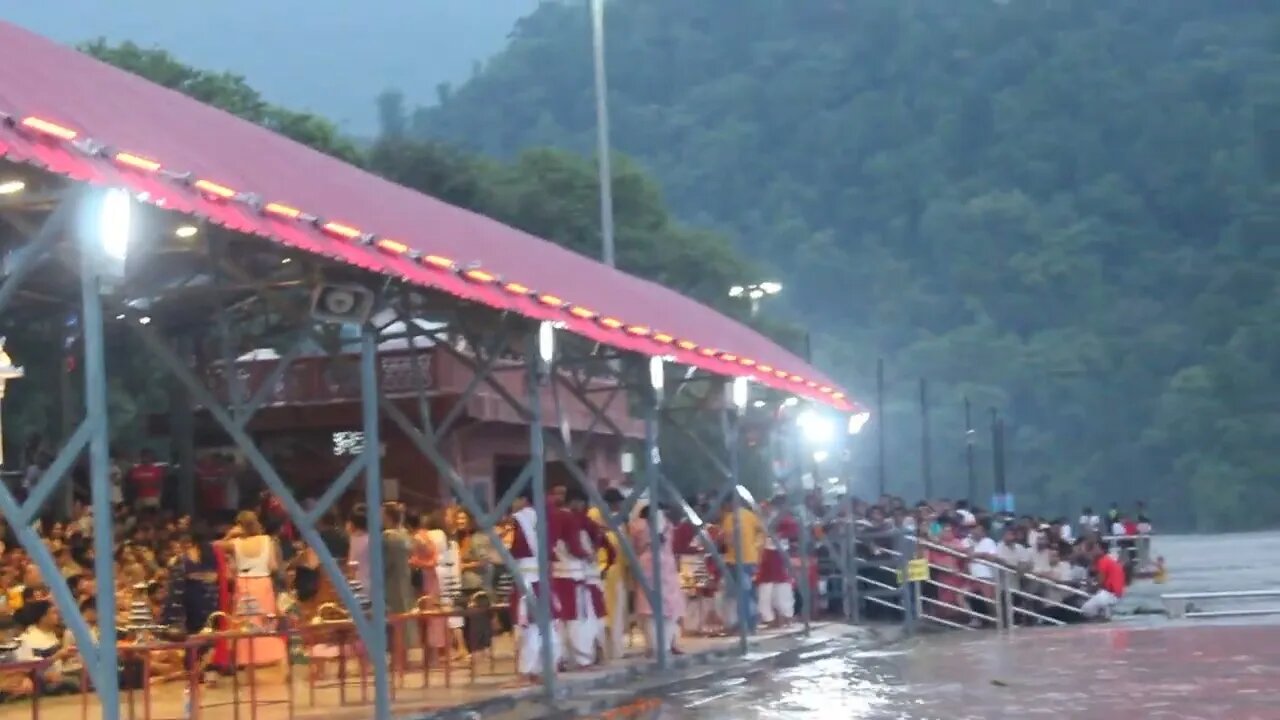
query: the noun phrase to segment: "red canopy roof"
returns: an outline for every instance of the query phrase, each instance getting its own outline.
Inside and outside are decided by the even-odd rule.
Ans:
[[[609,345],[652,355],[666,355],[721,375],[750,376],[762,383],[846,409],[854,407],[830,379],[757,332],[667,288],[627,274],[500,223],[395,184],[8,23],[0,22],[0,121],[0,157],[40,166],[82,181],[126,187],[147,195],[150,202],[293,247],[536,319],[562,321],[572,331]]]

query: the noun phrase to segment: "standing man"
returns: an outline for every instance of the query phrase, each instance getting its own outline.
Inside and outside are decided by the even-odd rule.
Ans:
[[[577,493],[571,500],[566,487],[560,486],[553,490],[548,500],[548,512],[551,523],[553,553],[551,557],[552,587],[559,611],[553,614],[567,643],[569,663],[578,669],[594,663],[594,621],[590,616],[585,587],[587,565],[595,560],[586,543],[585,513],[580,516],[571,509],[570,504],[579,502]]]
[[[513,502],[513,528],[510,551],[517,564],[517,570],[528,584],[533,596],[523,596],[518,583],[513,587],[511,599],[512,620],[517,634],[517,669],[520,675],[531,682],[536,682],[546,673],[555,673],[556,667],[541,667],[541,635],[536,612],[537,599],[542,592],[550,592],[550,588],[540,588],[538,564],[540,557],[546,557],[547,553],[538,543],[537,514],[529,498],[522,495]],[[549,624],[554,665],[559,663],[561,648],[555,621]],[[554,618],[558,599],[552,593],[551,602]],[[548,528],[552,545],[557,541],[552,526]]]
[[[603,577],[604,596],[608,629],[606,646],[609,658],[616,660],[624,657],[629,626],[629,570],[625,557],[621,552],[619,537],[611,530],[607,530],[608,524],[597,508],[591,508],[586,515],[605,531],[606,546],[598,553],[597,558]],[[610,487],[604,491],[603,498],[613,519],[625,527],[626,519],[620,515],[625,498],[619,489]]]
[[[134,505],[137,510],[160,510],[164,486],[165,474],[164,468],[158,464],[155,452],[149,448],[141,450],[139,463],[128,472],[128,483],[133,497]]]
[[[745,622],[749,632],[755,632],[757,620],[757,612],[753,582],[765,542],[765,533],[761,520],[750,508],[742,507],[735,509],[733,498],[728,498],[722,508],[722,526],[725,549],[724,557],[729,570],[738,584],[737,591],[746,594],[748,618],[736,618],[735,622]],[[741,544],[741,558],[735,542],[735,525],[740,526]],[[725,604],[737,608],[737,603],[731,601]]]

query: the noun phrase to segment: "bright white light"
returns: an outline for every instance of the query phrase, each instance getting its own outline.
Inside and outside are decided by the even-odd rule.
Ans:
[[[281,264],[288,264],[292,262],[292,258],[285,258],[281,260]]]
[[[143,325],[149,325],[152,321],[149,316],[144,316],[139,319],[139,323]]]
[[[661,394],[664,388],[665,382],[665,368],[663,358],[659,356],[652,356],[649,362],[649,373],[651,386],[656,393]]]
[[[753,407],[758,408],[762,408],[766,406],[766,401],[762,400],[757,400],[752,403]]]
[[[103,196],[99,220],[99,230],[102,250],[108,258],[119,261],[127,260],[131,230],[132,199],[126,191],[118,189],[108,189]]]
[[[831,477],[827,481],[832,485],[838,485],[841,481],[839,477]]]
[[[792,396],[785,399],[783,403],[782,402],[783,407],[793,407],[799,404],[799,400],[797,397]]]
[[[749,395],[750,379],[744,376],[734,378],[731,388],[731,396],[733,404],[740,410],[744,410],[747,406],[749,399]]]
[[[556,340],[554,323],[547,321],[543,321],[539,327],[538,345],[539,349],[539,353],[543,363],[549,365],[554,360]]]
[[[821,463],[826,461],[829,457],[829,452],[825,450],[816,450],[813,454],[813,459],[815,463]]]
[[[751,299],[756,300],[763,298],[766,294],[763,289],[758,288],[754,288],[750,291],[749,295]]]
[[[782,291],[782,287],[781,283],[770,281],[768,282],[763,282],[759,284],[759,288],[765,293],[769,295],[774,295],[779,293]]]
[[[735,298],[743,296],[746,291],[746,289],[742,286],[735,285],[730,288],[729,292],[729,296]]]
[[[198,232],[198,228],[193,225],[181,225],[175,231],[176,237],[184,239],[194,237]]]
[[[115,319],[118,320],[124,320],[127,316],[123,314],[118,314]]]
[[[847,431],[849,435],[858,435],[870,420],[870,412],[863,411],[850,416],[847,427]]]
[[[0,182],[0,195],[9,195],[18,193],[25,189],[26,186],[24,181],[18,180],[11,180],[9,181]]]
[[[831,419],[812,410],[806,410],[797,417],[797,425],[806,439],[812,444],[819,445],[828,443],[834,438],[836,430]]]

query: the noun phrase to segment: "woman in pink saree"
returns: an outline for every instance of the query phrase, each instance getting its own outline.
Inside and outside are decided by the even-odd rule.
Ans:
[[[937,600],[949,606],[964,607],[963,597],[957,589],[966,589],[966,579],[960,574],[963,570],[965,562],[963,556],[928,547],[925,553],[931,567],[931,576],[936,584]],[[963,544],[956,536],[953,523],[943,522],[936,543],[958,553],[966,553]],[[954,617],[963,615],[962,611],[950,607],[934,606],[931,612],[941,617]]]
[[[647,503],[639,510],[637,519],[632,522],[630,530],[632,543],[636,551],[639,564],[634,570],[637,576],[646,580],[652,576],[655,551],[659,553],[659,566],[664,624],[664,636],[661,640],[673,654],[683,654],[675,645],[679,620],[683,616],[685,608],[685,595],[680,583],[679,574],[672,543],[672,527],[659,507],[655,512]],[[635,607],[637,616],[643,619],[648,640],[648,654],[653,655],[659,641],[655,637],[654,611],[645,592],[637,591],[635,595]],[[660,544],[654,549],[649,522],[656,522]]]

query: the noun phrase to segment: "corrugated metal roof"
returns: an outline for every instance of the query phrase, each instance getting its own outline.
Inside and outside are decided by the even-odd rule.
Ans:
[[[89,182],[128,187],[175,211],[203,216],[219,224],[306,251],[533,318],[563,321],[569,330],[612,346],[667,357],[723,375],[748,376],[773,387],[847,409],[853,406],[829,378],[752,329],[674,291],[622,272],[496,221],[395,184],[243,120],[108,65],[11,24],[0,22],[0,113],[10,116],[0,129],[0,155]],[[322,220],[310,222],[289,217],[291,207]],[[263,211],[272,202],[278,212]]]

